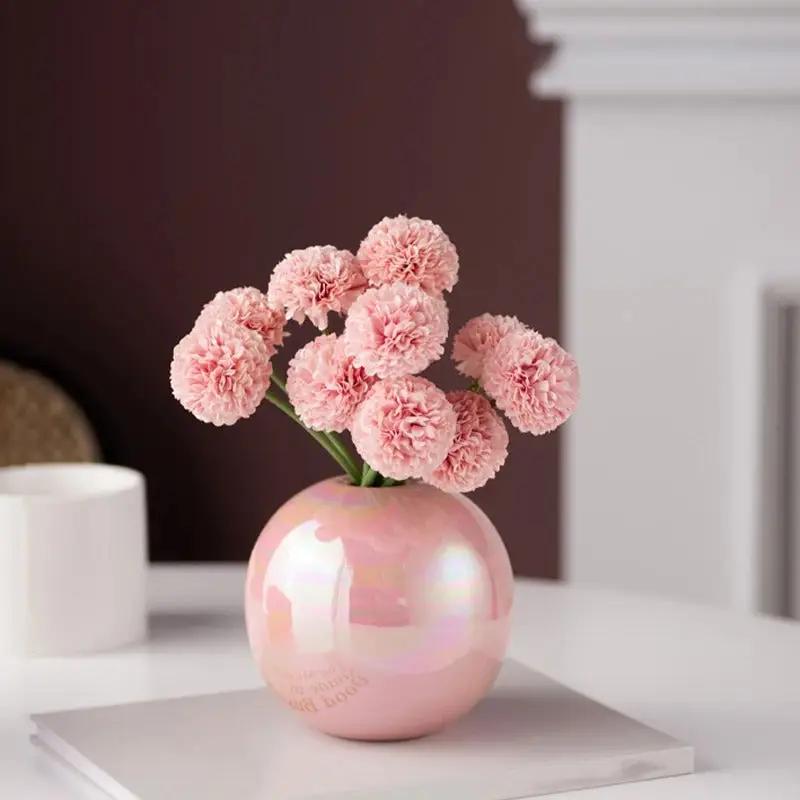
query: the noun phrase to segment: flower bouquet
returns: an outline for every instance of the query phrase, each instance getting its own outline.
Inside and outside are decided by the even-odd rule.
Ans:
[[[451,354],[465,386],[447,393],[419,374],[443,355],[448,334],[448,309],[443,295],[457,284],[460,257],[444,230],[431,221],[401,216],[383,219],[368,232],[356,254],[327,245],[291,251],[274,269],[265,294],[252,287],[220,292],[203,308],[191,332],[175,346],[170,378],[174,396],[198,420],[227,426],[252,415],[265,399],[291,418],[325,449],[344,474],[306,489],[277,510],[264,529],[251,555],[246,594],[248,631],[253,652],[269,684],[316,727],[338,735],[364,739],[403,738],[433,731],[468,710],[492,684],[505,649],[513,586],[507,554],[490,521],[463,493],[477,489],[494,477],[506,459],[509,439],[503,416],[519,430],[537,435],[553,431],[574,412],[579,398],[577,362],[558,343],[510,316],[483,314],[467,322],[454,336]],[[273,367],[272,358],[284,342],[286,324],[308,320],[322,333],[294,354],[284,380]],[[327,333],[331,315],[344,317],[341,333]],[[348,431],[355,453],[341,434]]]

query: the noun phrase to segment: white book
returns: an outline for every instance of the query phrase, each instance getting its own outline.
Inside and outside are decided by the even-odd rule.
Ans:
[[[507,661],[493,690],[469,715],[438,734],[416,740],[393,743],[363,743],[332,738],[304,727],[267,689],[246,690],[166,700],[33,715],[37,741],[117,800],[394,800],[509,800],[563,791],[679,775],[693,771],[693,748],[619,713],[517,662]]]

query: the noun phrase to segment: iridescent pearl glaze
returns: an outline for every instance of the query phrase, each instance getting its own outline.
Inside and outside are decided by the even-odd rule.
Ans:
[[[486,515],[465,496],[442,492],[422,483],[388,488],[359,488],[335,477],[305,489],[279,508],[262,531],[250,558],[246,583],[246,618],[251,650],[267,684],[312,727],[340,737],[369,740],[391,740],[418,737],[440,729],[469,711],[486,693],[496,678],[507,646],[513,591],[512,571],[504,544]]]

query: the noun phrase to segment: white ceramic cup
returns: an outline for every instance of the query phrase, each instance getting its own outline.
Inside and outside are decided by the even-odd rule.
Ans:
[[[146,630],[146,573],[147,551],[145,485],[143,475],[131,469],[103,464],[38,464],[0,469],[0,655],[39,656],[67,655],[116,647],[142,638]]]

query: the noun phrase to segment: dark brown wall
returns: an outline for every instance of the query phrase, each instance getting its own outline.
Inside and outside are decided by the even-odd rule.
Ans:
[[[516,314],[548,333],[558,334],[559,108],[530,99],[525,84],[537,56],[511,3],[474,0],[303,2],[244,0],[209,2],[31,2],[3,4],[2,21],[4,112],[1,147],[0,353],[53,374],[83,403],[99,431],[107,459],[143,469],[149,481],[154,559],[244,559],[263,520],[287,496],[332,471],[324,455],[270,408],[229,430],[204,426],[182,411],[170,396],[167,375],[172,346],[190,326],[199,308],[217,289],[250,284],[265,288],[271,266],[289,249],[319,242],[354,248],[368,228],[384,214],[407,213],[435,219],[450,233],[462,256],[461,280],[450,303],[453,326],[484,310]],[[516,437],[502,477],[475,495],[502,531],[518,572],[551,576],[557,574],[557,438]],[[448,363],[432,372],[446,384],[459,385]]]

